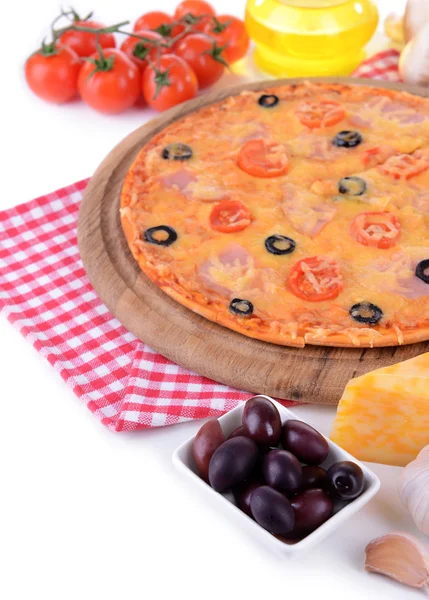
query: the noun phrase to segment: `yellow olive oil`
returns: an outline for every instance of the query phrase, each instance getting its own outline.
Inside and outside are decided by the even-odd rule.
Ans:
[[[363,48],[373,35],[378,23],[378,13],[375,3],[371,0],[248,0],[246,11],[246,27],[256,46],[254,58],[258,67],[264,71],[277,76],[307,76],[346,75],[351,73],[364,58]]]

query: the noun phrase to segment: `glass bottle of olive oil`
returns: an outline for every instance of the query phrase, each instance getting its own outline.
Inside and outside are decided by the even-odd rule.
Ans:
[[[346,75],[351,73],[364,58],[363,48],[373,35],[378,24],[378,10],[373,0],[248,0],[246,10],[246,25],[249,34],[256,44],[255,55],[255,62],[260,69],[277,76],[307,76]]]

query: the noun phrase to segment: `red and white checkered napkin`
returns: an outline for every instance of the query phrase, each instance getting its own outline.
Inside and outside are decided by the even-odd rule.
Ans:
[[[9,210],[0,213],[0,310],[10,321],[54,367],[103,424],[116,431],[137,429],[169,425],[188,420],[221,415],[248,397],[248,393],[224,386],[179,367],[153,351],[124,328],[101,301],[88,281],[78,252],[76,232],[78,211],[87,179]],[[381,78],[393,79],[393,66],[397,57],[391,50],[362,65],[359,70],[362,77],[376,73]]]
[[[93,289],[87,278],[78,252],[76,231],[78,211],[87,179],[0,214],[0,310],[54,367],[94,414],[107,426],[117,431],[168,425],[187,420],[220,415],[234,407],[250,394],[218,384],[179,367],[156,353],[125,329],[110,313]]]
[[[354,77],[366,78],[398,82],[402,81],[398,69],[398,65],[400,53],[394,49],[388,49],[370,57],[359,66],[353,74]]]

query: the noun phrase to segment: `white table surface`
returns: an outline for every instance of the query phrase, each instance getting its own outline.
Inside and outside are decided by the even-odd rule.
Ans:
[[[396,529],[417,533],[397,496],[398,469],[377,465],[373,467],[383,482],[379,495],[343,529],[301,560],[289,562],[269,553],[223,517],[176,474],[171,464],[171,453],[176,446],[198,430],[200,421],[167,428],[130,434],[115,434],[101,426],[52,369],[5,319],[0,319],[1,413],[0,453],[1,459],[0,526],[0,597],[5,600],[120,600],[177,598],[266,598],[403,600],[420,597],[418,592],[363,571],[364,547],[373,537]],[[0,196],[0,210],[85,177],[92,173],[108,151],[128,133],[153,116],[149,110],[136,110],[112,118],[99,115],[80,103],[56,108],[33,97],[23,83],[22,68],[26,56],[36,47],[48,22],[55,16],[59,3],[55,0],[9,2],[2,7],[3,27],[0,41],[3,79],[1,89],[2,192]],[[94,0],[89,4],[79,1],[75,6],[83,12],[94,7],[97,16],[110,23],[135,16],[156,6],[150,2]],[[328,435],[335,412],[334,408],[300,407],[295,412]],[[243,14],[245,0],[214,0],[221,11]],[[404,7],[405,0],[378,1],[383,13]],[[156,8],[172,11],[175,0],[158,0]]]

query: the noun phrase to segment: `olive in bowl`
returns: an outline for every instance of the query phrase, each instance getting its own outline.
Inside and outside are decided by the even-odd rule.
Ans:
[[[228,486],[218,493],[201,477],[193,457],[193,437],[176,449],[173,455],[174,464],[205,496],[205,501],[212,503],[224,514],[218,518],[226,518],[239,524],[261,543],[279,554],[289,556],[299,555],[308,550],[338,528],[346,527],[348,519],[366,505],[379,489],[379,480],[368,468],[325,437],[329,452],[321,465],[301,464],[301,482],[298,490],[282,491],[269,485],[265,478],[264,469],[266,459],[271,453],[281,451],[291,452],[280,445],[265,442],[261,444],[249,438],[256,446],[257,458],[251,469],[252,458],[242,471],[236,471],[237,479],[229,480]],[[345,503],[335,498],[327,485],[327,472],[331,466],[346,461],[352,462],[362,469],[364,485],[362,493],[355,499]],[[233,431],[242,426],[245,405],[241,404],[218,419],[225,438],[229,437]],[[289,421],[300,421],[295,414],[279,403],[264,396],[277,410],[280,416],[282,427]],[[223,444],[246,436],[241,428],[236,434]],[[214,452],[220,452],[222,443]],[[242,475],[244,481],[236,483]],[[336,507],[332,513],[331,506]]]

